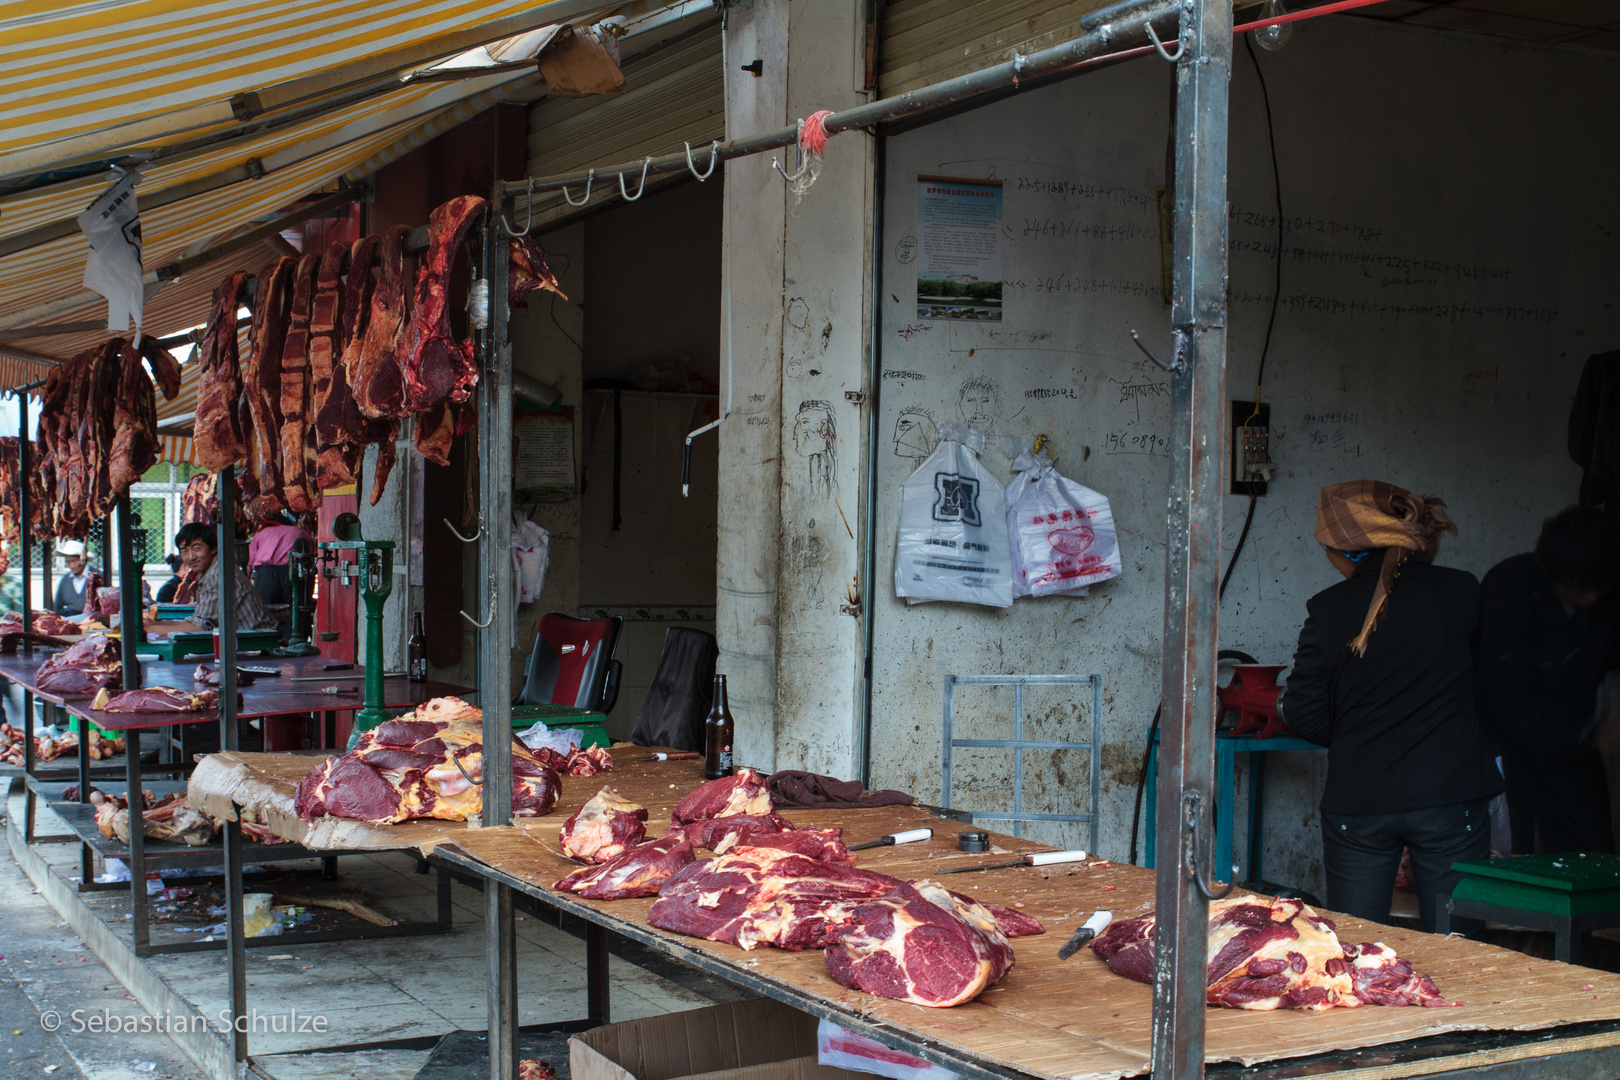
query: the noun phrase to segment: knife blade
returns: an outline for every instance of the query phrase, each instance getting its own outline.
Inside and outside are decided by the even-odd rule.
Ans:
[[[926,840],[932,837],[934,831],[930,828],[922,828],[887,835],[876,840],[848,846],[845,850],[852,851],[863,850],[878,847],[910,843]]]
[[[1075,933],[1059,951],[1058,956],[1060,960],[1067,960],[1084,945],[1091,941],[1111,923],[1112,916],[1110,911],[1098,910]]]
[[[1026,866],[1036,866],[1085,860],[1088,856],[1088,852],[1081,850],[1067,850],[1032,853],[1013,860],[951,868],[933,871],[937,875]]]

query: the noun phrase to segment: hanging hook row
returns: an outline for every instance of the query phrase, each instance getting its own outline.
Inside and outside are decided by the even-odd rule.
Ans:
[[[482,520],[480,516],[480,522],[478,530],[470,537],[461,534],[454,525],[448,518],[443,519],[446,526],[456,538],[464,543],[474,543],[479,539],[482,533]]]
[[[506,235],[513,238],[520,238],[528,235],[532,228],[532,215],[534,192],[534,180],[531,176],[528,180],[528,186],[526,202],[526,224],[522,231],[516,231],[508,221],[503,213],[501,217],[501,224]]]
[[[801,119],[797,121],[796,156],[797,167],[794,173],[789,174],[780,162],[777,156],[773,155],[771,161],[772,168],[781,174],[786,182],[795,183],[804,177],[809,167],[809,162],[803,150],[802,138],[804,121]]]
[[[1185,872],[1200,894],[1208,901],[1221,900],[1233,891],[1236,874],[1227,874],[1231,878],[1219,892],[1205,879],[1199,865],[1199,851],[1203,834],[1202,819],[1202,796],[1197,790],[1184,792],[1183,799],[1186,829],[1183,835],[1183,860]]]
[[[618,178],[622,197],[625,202],[633,202],[639,200],[644,193],[646,181],[652,158],[648,156],[644,161],[637,194],[632,198],[628,193],[625,181],[625,174],[621,172]]]
[[[562,186],[562,193],[565,199],[570,205],[578,207],[583,206],[589,201],[594,178],[594,168],[588,171],[584,196],[578,202],[569,195],[566,185]]]
[[[495,618],[497,605],[494,585],[491,581],[487,618],[482,623],[476,620],[463,609],[458,612],[467,622],[479,629],[489,628]]]
[[[713,174],[718,158],[718,152],[721,141],[717,139],[712,142],[710,149],[711,155],[707,170],[703,173],[699,173],[693,161],[690,143],[684,143],[687,163],[694,177],[700,182],[705,181]]]
[[[1173,55],[1168,52],[1161,40],[1157,35],[1150,20],[1146,25],[1146,30],[1156,52],[1165,60],[1172,63],[1177,63],[1185,51],[1186,45],[1184,41],[1178,41],[1177,52]]]

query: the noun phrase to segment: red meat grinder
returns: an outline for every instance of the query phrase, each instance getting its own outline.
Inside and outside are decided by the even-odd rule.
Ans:
[[[1239,720],[1231,734],[1261,738],[1285,736],[1289,733],[1276,708],[1283,689],[1276,681],[1287,665],[1238,664],[1233,666],[1231,683],[1219,690],[1219,698],[1223,709],[1239,713]]]

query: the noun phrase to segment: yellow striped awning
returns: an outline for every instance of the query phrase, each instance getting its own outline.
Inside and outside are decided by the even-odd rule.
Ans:
[[[192,437],[161,436],[158,463],[171,463],[175,464],[196,463]]]
[[[0,24],[0,176],[50,169],[197,131],[246,123],[264,114],[427,63],[524,30],[577,17],[603,5],[600,0],[164,0],[109,0],[87,4],[64,4],[51,0],[10,0]]]

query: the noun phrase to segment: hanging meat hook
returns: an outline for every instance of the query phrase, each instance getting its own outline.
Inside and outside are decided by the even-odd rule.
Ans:
[[[458,612],[465,620],[478,629],[488,628],[493,622],[496,612],[496,597],[494,587],[492,582],[490,591],[488,616],[482,623],[476,620],[463,609]]]
[[[1185,872],[1199,893],[1209,902],[1222,899],[1232,892],[1235,885],[1235,874],[1229,874],[1234,880],[1228,881],[1223,889],[1217,892],[1205,878],[1199,864],[1198,854],[1203,836],[1202,817],[1202,795],[1197,791],[1186,791],[1183,796],[1186,830],[1183,843],[1183,859]]]
[[[1178,62],[1185,51],[1185,42],[1178,41],[1178,50],[1173,56],[1167,51],[1164,45],[1157,35],[1150,20],[1146,25],[1146,30],[1156,52],[1165,60],[1172,63]]]
[[[532,212],[534,189],[534,178],[529,176],[526,203],[526,221],[525,228],[520,232],[513,229],[503,213],[501,217],[501,223],[506,234],[513,238],[520,238],[528,235],[532,228]]]
[[[458,531],[448,518],[444,518],[444,523],[457,539],[465,543],[474,543],[479,539],[482,533],[482,523],[480,517],[480,524],[478,529],[471,537],[465,536]]]
[[[639,200],[644,193],[646,181],[652,158],[648,155],[644,162],[637,194],[633,197],[629,196],[625,182],[625,174],[621,172],[618,178],[622,197],[625,202],[633,202]]]
[[[589,201],[594,178],[594,167],[588,171],[584,196],[578,202],[569,195],[566,185],[561,188],[565,200],[571,205],[577,207],[583,206]]]
[[[718,150],[720,146],[720,140],[716,139],[711,143],[711,158],[707,170],[700,174],[697,170],[693,161],[691,148],[689,143],[684,143],[687,163],[690,171],[699,182],[705,181],[712,175],[718,160]]]

